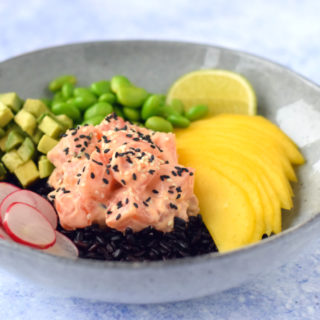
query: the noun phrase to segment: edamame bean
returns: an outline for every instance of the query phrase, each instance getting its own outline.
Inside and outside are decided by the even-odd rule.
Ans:
[[[124,119],[125,118],[122,107],[118,105],[114,105],[113,108],[115,113],[120,117]]]
[[[143,120],[145,120],[150,117],[152,116],[159,115],[160,113],[160,109],[163,105],[165,101],[165,97],[164,95],[154,94],[152,95],[150,95],[145,101],[142,107],[141,112],[141,116]]]
[[[76,122],[79,122],[81,119],[81,115],[79,110],[73,105],[69,105],[69,104],[65,102],[60,102],[62,103],[57,103],[52,106],[52,112],[56,115],[65,114]]]
[[[71,75],[63,75],[61,76],[56,78],[49,83],[49,90],[54,92],[60,90],[65,83],[67,83],[67,82],[72,84],[75,85],[77,81],[77,79],[75,76]]]
[[[97,115],[97,116],[87,119],[82,122],[82,125],[87,124],[94,125],[94,126],[99,124],[103,121],[105,117],[101,115]]]
[[[163,118],[158,116],[153,116],[149,118],[148,118],[145,123],[146,128],[156,131],[167,132],[172,132],[173,130],[172,124],[170,122]]]
[[[63,98],[66,99],[68,99],[72,97],[73,96],[74,86],[73,84],[67,82],[65,83],[64,83],[61,89],[61,93]]]
[[[173,126],[179,128],[186,128],[190,125],[190,121],[186,117],[179,115],[172,114],[168,116],[167,120],[170,121]]]
[[[131,85],[131,83],[128,78],[125,77],[121,75],[115,75],[117,76],[112,77],[110,84],[111,84],[111,90],[116,93],[120,87]]]
[[[148,94],[146,90],[142,88],[131,86],[122,86],[118,88],[117,95],[116,93],[118,102],[127,107],[135,108],[139,108],[144,102],[147,98]]]
[[[197,105],[192,107],[185,113],[185,116],[191,121],[197,120],[201,118],[202,118],[207,115],[209,110],[207,105]]]
[[[76,107],[80,110],[83,111],[87,109],[90,106],[97,102],[97,100],[95,96],[93,95],[85,95],[78,96],[74,98],[73,102]]]
[[[94,93],[92,93],[90,89],[83,87],[78,87],[74,89],[74,96],[77,97],[77,96],[81,96],[85,95],[92,96],[96,97]]]
[[[109,103],[103,102],[98,102],[86,110],[84,114],[84,120],[89,119],[97,116],[100,115],[104,116],[104,117],[113,112],[113,108],[112,107]]]
[[[110,81],[104,80],[100,80],[102,81],[98,81],[91,84],[90,88],[93,93],[99,96],[103,94],[108,93],[111,91]]]
[[[181,115],[182,115],[184,111],[184,107],[182,101],[178,99],[173,99],[170,104],[170,105],[174,111]]]
[[[57,92],[54,96],[51,104],[52,106],[58,103],[64,102],[66,100],[63,97],[61,92],[59,92],[61,91]]]
[[[132,121],[139,121],[140,119],[140,114],[139,110],[127,107],[124,107],[123,109],[123,113],[126,119]]]
[[[159,109],[159,115],[165,118],[166,118],[171,115],[180,115],[179,113],[172,108],[172,106],[166,105],[165,105],[160,108]]]
[[[41,98],[40,100],[48,107],[50,108],[51,106],[52,100],[45,98]]]
[[[116,101],[116,97],[113,93],[109,92],[111,93],[105,93],[100,96],[98,100],[100,102],[107,102],[111,104],[114,104]]]

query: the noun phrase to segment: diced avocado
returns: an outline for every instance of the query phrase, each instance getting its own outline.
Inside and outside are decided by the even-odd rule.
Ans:
[[[27,99],[24,104],[23,107],[24,110],[30,113],[35,117],[38,118],[40,115],[49,111],[48,107],[40,100],[36,99]]]
[[[40,159],[38,163],[40,177],[41,179],[50,176],[50,175],[54,169],[54,165],[46,158],[44,159]]]
[[[6,133],[4,129],[0,128],[0,138],[4,137],[6,134]]]
[[[36,128],[37,124],[36,118],[30,113],[23,109],[22,109],[15,115],[14,119],[16,123],[20,126],[20,128],[31,136],[32,136]]]
[[[46,154],[53,148],[57,145],[59,141],[56,140],[45,134],[44,134],[40,140],[38,145],[37,148],[39,152]]]
[[[60,114],[62,115],[56,115],[56,119],[62,124],[63,124],[66,129],[70,129],[73,128],[73,120],[66,115],[64,114]]]
[[[6,149],[6,143],[8,136],[8,132],[5,136],[0,139],[0,148],[4,153]]]
[[[31,139],[28,137],[26,137],[23,142],[21,146],[18,148],[17,152],[21,159],[25,162],[31,159],[34,155],[36,150],[35,151],[35,146]]]
[[[62,126],[56,121],[49,116],[45,116],[40,123],[38,127],[39,129],[47,135],[53,138],[58,138],[64,131]]]
[[[4,103],[7,106],[16,113],[20,110],[22,103],[22,101],[18,95],[14,92],[8,92],[10,93],[6,93],[0,94],[0,102]]]
[[[31,160],[30,160],[25,163],[21,165],[14,170],[14,173],[20,182],[23,187],[26,187],[38,179],[39,179],[39,172],[37,167],[33,161]]]
[[[48,159],[46,155],[40,155],[39,160],[39,161],[43,160],[47,160]]]
[[[23,143],[24,139],[24,138],[18,131],[14,130],[13,130],[9,132],[8,137],[6,141],[5,147],[6,151],[9,151],[18,147]]]
[[[38,144],[40,140],[43,135],[43,132],[37,128],[35,132],[31,137],[34,143],[37,144]],[[0,141],[0,148],[1,146],[1,139]]]
[[[14,117],[14,115],[10,109],[10,108],[5,105],[4,103],[0,102],[0,127],[2,128],[6,126]]]
[[[3,164],[3,163],[0,162],[0,180],[3,180],[6,176],[7,172]]]
[[[9,170],[10,172],[14,172],[15,169],[20,166],[24,163],[23,161],[18,154],[16,150],[12,150],[4,154],[1,159],[4,164]]]

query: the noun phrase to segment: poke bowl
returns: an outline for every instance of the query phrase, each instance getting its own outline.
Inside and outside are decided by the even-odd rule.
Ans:
[[[316,122],[319,117],[319,102],[320,88],[301,76],[275,63],[243,52],[212,46],[192,43],[157,41],[107,41],[75,44],[41,50],[10,59],[0,64],[0,92],[18,92],[22,98],[48,97],[47,85],[51,80],[63,74],[76,75],[80,87],[88,86],[98,79],[108,79],[116,75],[122,74],[149,92],[166,93],[174,81],[183,75],[195,70],[208,69],[221,69],[239,73],[249,80],[257,96],[258,106],[258,114],[273,122],[295,141],[306,161],[303,165],[296,168],[297,182],[293,184],[293,209],[282,212],[282,231],[258,242],[223,252],[217,252],[214,245],[205,238],[204,242],[208,247],[197,254],[185,256],[181,253],[168,259],[144,259],[121,261],[103,261],[95,259],[71,259],[53,255],[10,241],[0,241],[0,266],[5,269],[40,286],[45,287],[60,294],[119,303],[159,303],[190,299],[216,293],[238,285],[253,278],[257,275],[282,265],[294,258],[309,243],[316,239],[320,220],[319,210],[320,201],[317,195],[320,185],[318,156],[320,135],[316,129]],[[118,214],[114,225],[122,219]],[[91,172],[89,179],[94,179],[96,175]],[[163,175],[161,180],[168,179]],[[154,194],[159,192],[153,188]],[[176,205],[170,204],[174,210]]]

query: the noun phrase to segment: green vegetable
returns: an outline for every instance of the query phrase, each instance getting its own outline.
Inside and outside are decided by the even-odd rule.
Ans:
[[[86,110],[84,114],[84,119],[86,120],[92,118],[96,116],[100,116],[100,115],[105,117],[109,114],[113,112],[113,108],[112,107],[109,103],[105,102],[98,102]]]
[[[122,87],[131,85],[131,82],[125,77],[121,75],[115,75],[117,76],[112,77],[111,82],[111,90],[116,93],[117,93],[120,87]]]
[[[201,118],[202,118],[207,115],[209,110],[208,111],[208,106],[204,105],[197,105],[192,107],[185,113],[185,116],[191,121],[197,120]]]
[[[126,119],[130,121],[139,121],[140,119],[140,114],[139,110],[133,108],[125,107],[123,108],[123,112],[125,119]]]
[[[61,76],[56,78],[49,83],[49,90],[54,92],[60,90],[65,83],[70,83],[74,85],[76,84],[77,80],[75,76],[71,75],[63,75]]]
[[[77,107],[76,107],[73,105],[65,103],[61,102],[63,103],[58,103],[52,106],[52,112],[57,115],[64,114],[66,115],[73,120],[77,122],[78,122],[81,120],[81,116],[80,112]]]
[[[181,128],[186,128],[190,125],[190,121],[185,117],[180,115],[170,114],[167,119],[174,127]]]
[[[117,99],[119,103],[126,107],[137,108],[141,107],[144,102],[147,98],[148,94],[146,90],[142,88],[131,86],[120,86],[117,92]]]
[[[97,116],[87,119],[82,122],[82,125],[87,124],[94,125],[94,126],[99,124],[103,121],[105,117],[101,115],[97,115]]]
[[[171,106],[174,111],[181,115],[182,115],[184,111],[184,107],[182,101],[178,99],[173,99],[171,102],[170,106]]]
[[[172,124],[168,121],[161,117],[157,116],[153,116],[149,118],[148,118],[146,122],[145,123],[146,128],[156,131],[167,132],[172,132],[173,130]]]
[[[88,94],[79,95],[71,101],[68,101],[68,103],[72,104],[82,111],[86,110],[87,108],[97,102],[97,101],[96,97],[92,94],[90,92],[90,95]]]
[[[120,117],[124,119],[125,117],[123,112],[123,108],[122,107],[118,105],[114,105],[113,108],[115,113]]]
[[[150,95],[145,101],[142,107],[141,114],[141,118],[144,120],[152,116],[159,115],[160,113],[160,109],[163,105],[165,100],[165,96],[164,95],[154,94],[155,95]]]
[[[74,86],[72,83],[71,83],[68,82],[64,83],[61,90],[62,96],[65,100],[66,100],[72,97],[73,96]]]
[[[98,100],[100,102],[107,102],[111,104],[114,104],[116,101],[117,100],[115,95],[113,93],[109,92],[110,93],[105,93],[100,96]]]
[[[105,80],[100,80],[102,81],[95,82],[91,84],[90,88],[93,93],[99,96],[106,93],[110,93],[111,89],[111,86],[109,81]]]

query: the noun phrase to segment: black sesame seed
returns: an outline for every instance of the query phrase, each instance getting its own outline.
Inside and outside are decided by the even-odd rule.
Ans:
[[[87,153],[84,154],[87,159],[89,160],[90,159],[90,155]]]
[[[121,214],[119,214],[116,216],[116,220],[119,220],[121,218]]]
[[[158,194],[160,192],[158,190],[154,189],[151,191],[155,194]]]
[[[182,190],[180,186],[176,188],[177,193],[178,192],[182,192]]]
[[[171,172],[173,176],[177,176],[177,173],[175,171],[171,171]]]
[[[133,173],[132,176],[133,180],[137,180],[137,177],[135,173]]]
[[[177,210],[178,209],[177,206],[172,203],[169,204],[169,205],[171,209],[173,209]]]
[[[168,193],[173,194],[174,192],[175,191],[169,190],[168,189]]]
[[[121,183],[124,185],[126,185],[126,183],[124,179],[121,179]]]
[[[194,175],[193,172],[190,172],[189,175],[192,176]]]
[[[149,206],[147,202],[143,201],[143,203],[147,208]]]
[[[69,152],[69,148],[67,147],[64,149],[62,150],[64,151],[67,156]]]
[[[160,177],[161,181],[165,181],[163,180],[168,179],[171,177],[167,175],[161,175]]]
[[[133,205],[137,208],[138,208],[138,204],[134,202]]]
[[[82,147],[82,144],[78,144],[74,147],[78,148]]]
[[[148,174],[152,174],[151,175],[156,171],[152,169],[151,168],[148,172],[150,173]]]
[[[122,206],[122,201],[119,201],[117,204],[117,209],[120,209]]]
[[[104,184],[109,184],[109,181],[105,178],[102,179],[102,180]]]
[[[95,175],[92,171],[90,174],[91,179],[94,179],[95,177]]]
[[[112,214],[112,212],[113,211],[109,210],[107,212],[108,215]]]
[[[127,197],[125,203],[128,204],[129,203],[129,199]]]
[[[80,140],[79,139],[78,137],[74,139],[75,142]]]
[[[103,163],[98,161],[94,159],[92,159],[93,162],[101,166],[103,165]]]
[[[181,193],[179,193],[176,198],[177,200],[181,197]]]
[[[144,201],[149,202],[151,199],[151,197],[149,197]]]
[[[88,147],[88,142],[86,141],[82,142],[84,143],[85,147]]]
[[[110,150],[111,149],[106,149],[105,148],[104,153],[108,153]]]
[[[119,172],[118,165],[114,165],[112,168],[115,172]]]

